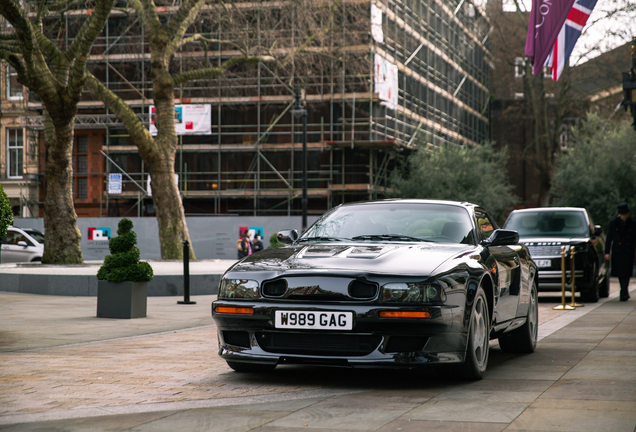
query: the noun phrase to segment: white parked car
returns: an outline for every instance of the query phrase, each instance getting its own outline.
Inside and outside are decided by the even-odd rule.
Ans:
[[[28,262],[41,261],[44,250],[44,236],[40,231],[29,228],[24,229],[16,227],[10,226],[7,231],[6,235],[0,239],[0,251],[1,263]]]

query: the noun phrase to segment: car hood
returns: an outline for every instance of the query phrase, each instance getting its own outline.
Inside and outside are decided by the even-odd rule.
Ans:
[[[360,272],[378,274],[398,274],[406,276],[417,276],[434,274],[436,270],[445,263],[469,254],[477,248],[471,245],[428,243],[366,243],[345,244],[339,243],[306,243],[270,249],[251,255],[231,267],[227,273],[236,272],[252,272],[259,271],[272,272],[271,277],[286,274],[314,272],[316,274],[338,272]]]

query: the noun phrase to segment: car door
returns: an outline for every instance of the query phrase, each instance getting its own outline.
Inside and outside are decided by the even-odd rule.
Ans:
[[[496,322],[500,323],[515,318],[517,311],[521,281],[521,268],[516,246],[489,246],[488,248],[490,253],[495,259],[497,265],[496,270],[496,276],[498,280],[498,299],[495,314]],[[497,227],[496,223],[492,217],[483,209],[476,209],[475,213],[478,235],[481,235],[481,241],[487,239]]]
[[[13,229],[9,229],[2,245],[2,263],[25,262],[29,262],[34,254],[34,245],[25,235],[18,231]],[[22,245],[18,243],[23,242]]]

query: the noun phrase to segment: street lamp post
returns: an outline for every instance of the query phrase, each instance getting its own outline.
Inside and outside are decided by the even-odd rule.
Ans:
[[[302,231],[304,232],[307,228],[307,208],[308,204],[307,191],[307,110],[301,103],[301,92],[297,90],[295,95],[296,103],[293,109],[293,112],[296,117],[302,117],[302,141],[303,145],[302,150],[303,167],[302,178]]]

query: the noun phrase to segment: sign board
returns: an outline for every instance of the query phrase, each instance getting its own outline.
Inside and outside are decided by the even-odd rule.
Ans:
[[[189,104],[187,105],[175,105],[175,111],[174,116],[176,135],[186,135],[190,134],[197,135],[211,135],[211,104]],[[156,136],[158,132],[155,126],[156,116],[156,110],[154,105],[149,107],[149,112],[151,121],[149,129],[151,135]]]
[[[109,175],[108,186],[108,193],[111,194],[121,194],[122,192],[122,174],[118,173],[110,173]]]
[[[383,43],[383,39],[382,18],[383,14],[381,9],[380,9],[372,3],[371,8],[371,34],[374,40],[379,43]]]
[[[374,91],[377,93],[382,105],[384,105],[391,109],[396,109],[398,105],[398,67],[382,57],[381,55],[375,54],[374,61]]]

